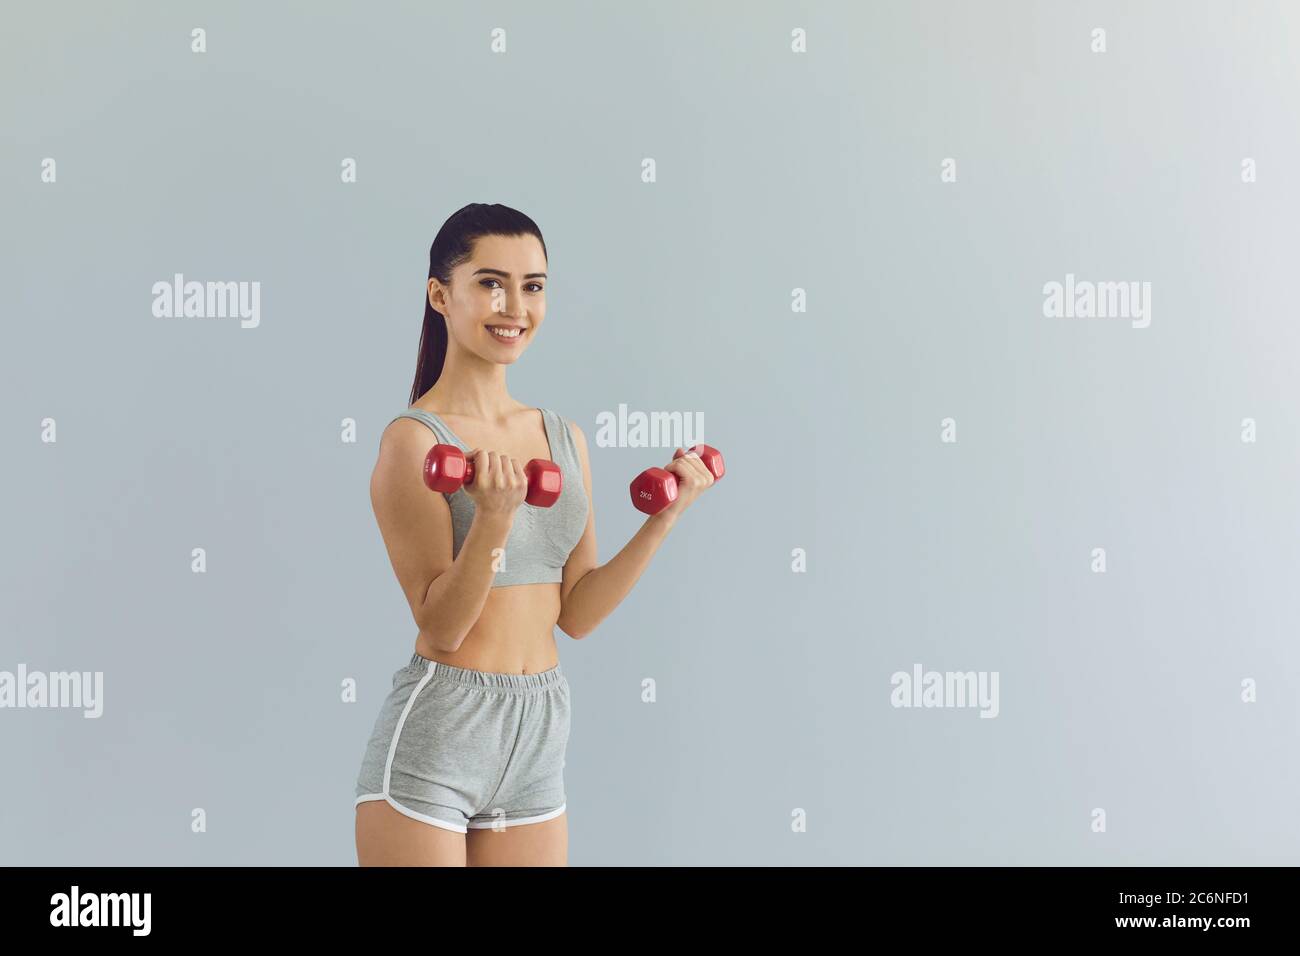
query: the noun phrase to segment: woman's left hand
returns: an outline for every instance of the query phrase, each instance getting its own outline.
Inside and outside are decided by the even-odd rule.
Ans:
[[[714,484],[715,478],[701,460],[698,454],[677,448],[672,461],[664,469],[673,474],[677,482],[677,498],[672,504],[654,516],[673,521],[705,490]]]

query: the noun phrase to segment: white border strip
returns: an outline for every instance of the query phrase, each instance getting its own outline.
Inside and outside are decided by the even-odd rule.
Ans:
[[[402,729],[417,696],[433,676],[436,666],[436,661],[430,661],[426,669],[426,673],[412,691],[395,727],[386,761],[382,787],[382,792],[385,796],[390,793],[391,770]]]
[[[498,821],[478,822],[469,822],[468,827],[479,829],[487,829],[499,826],[505,827],[542,822],[557,817],[565,811],[567,804],[562,804],[560,808],[530,817]]]
[[[393,809],[406,816],[428,824],[462,834],[467,832],[466,828],[426,815],[411,810],[396,802],[390,795],[382,794],[367,794],[357,798],[354,805],[369,801],[382,800],[388,803]]]

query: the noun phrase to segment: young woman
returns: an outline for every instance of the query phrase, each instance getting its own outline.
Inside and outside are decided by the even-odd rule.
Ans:
[[[551,411],[517,402],[507,391],[506,372],[536,338],[546,314],[547,253],[540,231],[531,218],[502,205],[470,204],[449,217],[432,242],[422,338],[409,408],[386,426],[371,482],[372,504],[392,565],[418,628],[413,657],[395,676],[367,746],[356,788],[356,845],[360,865],[567,865],[567,825],[562,771],[570,726],[570,689],[559,667],[554,628],[577,639],[588,635],[625,598],[680,515],[714,479],[698,457],[688,452],[665,466],[680,484],[677,501],[648,519],[617,555],[598,567],[588,448],[582,430]],[[451,495],[430,491],[422,480],[425,457],[434,443],[458,445],[474,463],[474,480]],[[563,478],[560,498],[548,509],[526,503],[525,464],[534,457],[556,462]]]

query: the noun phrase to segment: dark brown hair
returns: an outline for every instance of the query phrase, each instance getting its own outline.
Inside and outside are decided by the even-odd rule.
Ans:
[[[486,235],[518,236],[533,235],[539,240],[546,257],[546,246],[540,230],[533,220],[521,212],[503,205],[474,203],[463,207],[451,215],[439,230],[430,248],[429,279],[437,278],[445,284],[450,284],[452,269],[470,258],[476,241]],[[433,308],[429,301],[426,281],[423,325],[419,344],[417,366],[409,403],[413,404],[435,384],[441,373],[446,355],[448,335],[445,317]]]

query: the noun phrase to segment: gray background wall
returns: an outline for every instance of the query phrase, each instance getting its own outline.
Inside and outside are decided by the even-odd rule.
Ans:
[[[551,252],[545,332],[509,376],[512,394],[593,428],[602,410],[700,411],[730,473],[681,523],[629,599],[587,640],[557,636],[575,707],[566,775],[572,864],[1298,864],[1296,618],[1298,361],[1295,280],[1299,6],[1279,3],[888,3],[28,4],[12,7],[0,43],[2,239],[0,669],[103,671],[104,711],[0,709],[0,858],[6,864],[353,864],[353,780],[378,706],[416,637],[371,513],[366,489],[381,429],[404,405],[413,373],[429,241],[448,214],[469,201],[511,204],[539,222]],[[189,279],[261,282],[261,324],[153,317],[151,285],[179,271]],[[1152,283],[1152,324],[1044,317],[1043,284],[1065,278]],[[924,668],[1000,673],[1000,713],[891,707],[891,674]],[[608,560],[638,526],[626,483],[668,450],[592,447],[600,557]],[[191,548],[207,548],[208,573],[190,572]],[[344,157],[357,159],[358,182],[339,182]],[[207,53],[190,52],[192,28],[207,29]],[[808,572],[791,573],[794,547],[808,549]],[[57,160],[57,183],[40,182],[43,158]],[[44,418],[57,419],[58,443],[40,441]],[[207,811],[207,833],[191,833],[192,808]],[[640,701],[645,677],[658,681],[658,703]],[[345,678],[358,681],[357,703],[339,701]],[[940,420],[952,417],[958,442],[940,442]],[[1091,571],[1094,547],[1107,549],[1107,573]],[[657,182],[640,181],[643,158],[656,159]],[[945,157],[957,160],[957,182],[940,182]],[[790,51],[794,29],[807,30],[807,53]]]

